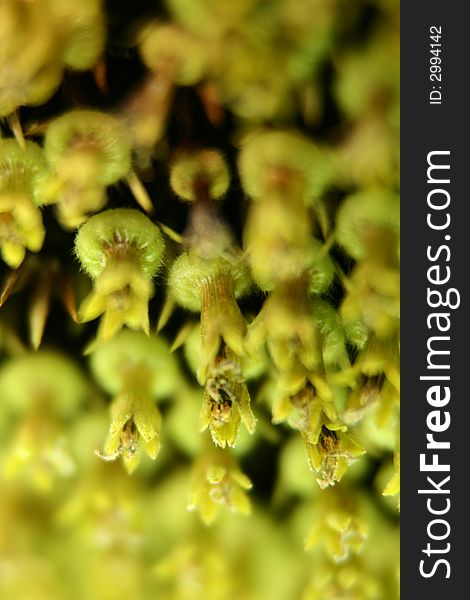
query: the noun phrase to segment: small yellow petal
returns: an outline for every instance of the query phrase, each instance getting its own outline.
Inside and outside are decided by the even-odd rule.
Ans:
[[[230,496],[230,501],[229,501],[231,509],[236,512],[239,512],[240,514],[247,515],[251,514],[251,503],[249,498],[241,488],[234,486],[231,491]]]
[[[148,441],[144,441],[144,447],[148,455],[154,460],[156,459],[160,451],[161,446],[160,439],[158,435],[157,435],[152,438],[152,439]]]
[[[107,340],[111,338],[120,331],[124,324],[124,315],[121,311],[111,310],[106,310],[106,311],[101,319],[97,334],[97,339],[103,341]]]
[[[78,317],[80,322],[87,322],[92,320],[96,318],[106,311],[106,307],[105,298],[93,291],[85,297],[80,306],[78,313]]]
[[[4,261],[13,269],[15,269],[19,267],[23,261],[26,253],[25,248],[20,244],[10,241],[6,240],[1,243],[1,253]]]
[[[140,462],[141,458],[141,454],[140,450],[135,451],[137,452],[127,455],[123,455],[124,463],[125,467],[128,473],[131,474],[134,472]]]

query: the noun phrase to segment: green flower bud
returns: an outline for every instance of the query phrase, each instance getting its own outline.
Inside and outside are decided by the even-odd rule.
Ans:
[[[284,37],[284,54],[287,59],[287,69],[291,79],[300,82],[310,78],[322,64],[331,47],[334,37],[334,20],[338,6],[328,0],[291,0],[280,5]],[[317,15],[313,19],[312,15]]]
[[[336,150],[336,161],[338,181],[346,188],[356,187],[365,188],[378,184],[386,185],[391,188],[399,188],[399,142],[400,132],[398,127],[393,127],[385,120],[381,114],[367,113],[349,129],[346,136]]]
[[[201,150],[196,152],[178,155],[172,163],[170,171],[170,183],[175,194],[186,201],[193,202],[196,200],[197,190],[201,188],[207,190],[209,198],[216,200],[225,194],[228,188],[230,179],[228,170],[222,155],[216,150]]]
[[[14,0],[7,0],[0,5],[0,116],[5,116],[11,113],[19,106],[42,103],[48,99],[59,85],[64,70],[60,61],[61,43],[60,31],[56,30],[54,21],[47,3],[43,2],[18,2]]]
[[[313,240],[311,233],[311,222],[306,203],[323,190],[323,184],[318,187],[318,173],[324,172],[323,155],[310,141],[299,134],[286,131],[254,132],[247,138],[240,152],[239,168],[244,190],[257,201],[251,205],[244,231],[244,239],[255,281],[264,289],[272,289],[274,282],[299,277],[313,261],[318,253],[318,243]],[[325,262],[325,267],[332,274],[332,267]]]
[[[173,264],[170,271],[168,282],[170,292],[177,302],[185,308],[195,311],[201,311],[201,333],[203,352],[200,359],[199,380],[204,383],[208,366],[217,355],[220,349],[222,341],[237,355],[243,354],[243,340],[246,329],[245,322],[235,299],[245,293],[249,286],[246,267],[241,263],[233,263],[226,259],[218,259],[211,261],[203,261],[193,254],[186,253],[180,256]]]
[[[378,108],[382,110],[387,108],[392,101],[398,102],[399,96],[399,61],[392,58],[399,56],[399,36],[396,29],[391,28],[387,31],[381,30],[376,31],[365,48],[358,48],[338,58],[338,76],[335,82],[335,88],[336,98],[341,109],[347,117],[357,117]]]
[[[234,297],[239,298],[246,294],[250,286],[250,280],[246,265],[242,261],[235,262],[222,258],[211,261],[205,261],[200,259],[192,253],[184,253],[175,260],[170,270],[168,280],[168,286],[172,295],[181,306],[194,312],[200,311],[202,307],[202,297],[207,287],[218,277],[231,276]]]
[[[8,479],[20,479],[41,493],[50,492],[58,478],[67,478],[75,473],[76,467],[69,451],[65,425],[72,417],[76,418],[89,393],[89,388],[84,377],[76,365],[62,354],[49,350],[31,354],[24,354],[5,363],[0,370],[0,392],[4,414],[11,414],[17,424],[2,462],[3,475]]]
[[[62,418],[68,418],[75,414],[86,398],[88,387],[82,374],[75,364],[62,354],[47,350],[26,354],[5,363],[0,370],[0,395],[5,406],[14,414],[20,415],[32,409],[37,405]]]
[[[251,205],[244,228],[244,245],[247,251],[253,277],[256,283],[264,290],[273,289],[275,282],[299,277],[313,262],[317,253],[317,246],[311,234],[311,225],[307,210],[298,196],[294,195],[287,197],[275,190]]]
[[[202,78],[205,72],[207,60],[206,49],[201,41],[184,30],[172,24],[154,22],[146,26],[142,32],[139,48],[144,62],[150,70],[156,71],[170,78],[173,82],[185,85],[193,85]]]
[[[121,122],[114,117],[97,111],[77,110],[65,114],[52,121],[48,127],[45,140],[45,150],[47,158],[54,171],[43,190],[44,201],[57,204],[57,211],[60,222],[65,228],[74,229],[83,223],[87,214],[100,210],[106,202],[105,188],[115,183],[129,173],[131,166],[131,143],[129,134]]]
[[[90,69],[95,65],[104,49],[106,38],[106,30],[104,21],[101,17],[93,21],[75,26],[70,33],[64,52],[63,59],[67,66],[80,71]]]
[[[140,332],[125,330],[115,337],[96,348],[90,356],[90,367],[94,377],[101,387],[109,394],[116,395],[125,387],[128,375],[135,369],[146,369],[149,374],[147,385],[152,398],[163,398],[168,397],[175,392],[180,375],[174,355],[170,353],[168,344],[161,338],[153,335],[149,337]]]
[[[66,65],[74,69],[81,70],[92,68],[96,62],[104,47],[106,33],[101,0],[85,0],[81,1],[73,0],[48,0],[56,22],[56,26],[65,36],[64,44],[63,59]]]
[[[194,32],[204,37],[204,38],[223,35],[227,30],[236,31],[249,25],[250,20],[246,20],[249,16],[254,17],[257,0],[242,0],[236,3],[226,3],[222,4],[214,0],[199,0],[195,2],[191,0],[168,0],[167,3],[171,12],[177,21],[190,31]]]
[[[388,256],[396,263],[398,256],[399,208],[398,197],[387,189],[371,189],[349,196],[340,208],[336,222],[336,239],[354,259],[362,259],[368,255],[374,257]]]
[[[76,466],[68,447],[68,441],[64,434],[63,427],[47,414],[35,414],[26,418],[19,424],[11,442],[5,453],[2,469],[5,479],[20,479],[40,493],[50,493],[58,479],[67,479],[76,473]]]
[[[205,386],[200,426],[201,432],[209,427],[214,443],[223,447],[227,444],[232,447],[237,439],[241,419],[250,433],[254,432],[256,421],[250,407],[250,397],[242,376],[238,357],[244,353],[244,338],[246,330],[246,323],[234,298],[246,291],[248,282],[245,269],[242,263],[237,264],[221,258],[210,261],[201,260],[195,253],[181,255],[172,266],[168,282],[173,297],[185,308],[201,311],[201,351],[197,373],[198,381]]]
[[[103,272],[109,259],[116,255],[116,258],[127,258],[131,256],[135,259],[143,273],[150,278],[154,276],[160,267],[164,251],[164,241],[159,229],[142,213],[134,209],[110,209],[92,217],[82,226],[77,234],[75,242],[75,251],[82,266],[89,276],[96,280]]]
[[[328,160],[323,152],[308,139],[299,133],[287,130],[271,131],[258,130],[246,137],[242,144],[238,162],[240,175],[245,192],[254,199],[258,199],[275,189],[281,190],[288,199],[291,186],[295,189],[304,203],[316,200],[328,184],[331,174]]]
[[[89,110],[74,110],[55,119],[49,124],[45,139],[45,151],[47,159],[57,172],[57,176],[65,183],[78,186],[85,189],[96,186],[104,187],[115,183],[129,172],[131,165],[131,146],[130,139],[125,128],[118,119],[102,112]]]
[[[4,194],[27,191],[33,201],[37,206],[42,202],[38,191],[46,178],[48,174],[48,169],[42,149],[36,144],[30,141],[24,141],[24,148],[18,144],[16,140],[12,139],[2,139],[0,142],[0,193]]]
[[[279,48],[275,49],[268,46],[262,46],[258,40],[254,43],[246,37],[238,38],[231,37],[220,40],[220,53],[214,57],[220,61],[215,66],[222,100],[238,116],[247,121],[256,123],[286,118],[292,111],[292,98],[289,92],[290,82],[285,70],[286,64],[285,58]],[[257,31],[251,33],[258,37],[258,33],[265,27],[264,23],[259,27],[253,26]]]

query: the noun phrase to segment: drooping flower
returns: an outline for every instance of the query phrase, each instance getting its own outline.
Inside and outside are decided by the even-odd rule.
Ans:
[[[32,142],[27,141],[22,148],[14,139],[0,140],[0,248],[3,260],[14,270],[22,264],[27,249],[37,253],[42,247],[45,235],[41,212],[39,208],[40,202],[37,191],[47,174],[47,166],[41,148]]]
[[[160,267],[164,250],[164,241],[158,228],[142,213],[133,209],[113,209],[93,216],[81,227],[76,237],[75,246],[77,255],[84,268],[94,281],[94,289],[83,301],[79,309],[79,318],[82,322],[91,320],[103,315],[98,332],[98,339],[103,340],[111,338],[126,324],[133,329],[142,329],[149,334],[148,302],[153,294],[152,279]]]
[[[195,464],[188,507],[189,510],[198,510],[204,523],[211,525],[218,517],[222,506],[226,506],[233,512],[237,512],[248,515],[251,511],[251,503],[245,492],[253,487],[251,481],[239,468],[234,457],[224,452],[211,450],[208,454],[204,454]]]
[[[290,426],[299,431],[305,446],[309,465],[311,469],[319,474],[316,481],[321,488],[335,485],[342,478],[348,467],[356,458],[365,452],[364,448],[347,432],[347,426],[339,419],[334,404],[326,394],[328,387],[317,378],[312,378],[320,392],[309,381],[298,393],[281,395],[273,408],[273,422],[287,421]]]
[[[227,445],[234,446],[238,436],[240,422],[243,422],[249,433],[253,435],[256,424],[256,420],[251,409],[249,392],[241,374],[240,366],[235,356],[229,349],[225,347],[225,356],[214,360],[208,371],[208,376],[204,390],[203,404],[200,417],[200,432],[208,428],[215,444],[223,448]]]
[[[165,342],[155,336],[147,337],[142,333],[127,330],[95,349],[90,358],[90,364],[94,377],[106,391],[114,396],[111,406],[111,424],[108,437],[103,452],[96,453],[106,460],[114,460],[122,455],[127,471],[132,472],[139,463],[143,449],[153,460],[157,457],[160,447],[160,438],[161,416],[154,399],[169,396],[175,391],[179,376],[174,358]]]
[[[156,458],[160,449],[160,438],[161,416],[154,402],[145,396],[137,394],[133,395],[129,392],[125,392],[114,399],[111,409],[112,419],[108,437],[103,452],[97,451],[97,455],[106,460],[114,460],[121,455],[129,473],[133,472],[140,462],[143,448],[152,459]]]

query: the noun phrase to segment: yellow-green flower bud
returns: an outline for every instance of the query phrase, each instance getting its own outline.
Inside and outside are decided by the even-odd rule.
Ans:
[[[345,115],[350,118],[357,118],[360,114],[365,115],[377,109],[386,110],[393,101],[398,103],[400,78],[399,69],[399,36],[396,29],[391,28],[388,30],[378,29],[372,37],[365,48],[357,48],[337,58],[337,71],[338,75],[335,81],[334,91],[340,108]]]
[[[76,25],[71,31],[66,44],[63,57],[65,64],[69,67],[80,71],[90,69],[95,65],[104,49],[106,38],[106,30],[103,18],[99,18],[88,23]]]
[[[193,85],[203,77],[208,59],[205,47],[200,40],[176,25],[155,22],[146,26],[142,32],[139,48],[144,62],[148,68],[170,78],[175,83],[186,85]]]
[[[243,263],[236,264],[222,258],[211,261],[203,261],[195,254],[186,253],[179,257],[172,266],[168,282],[172,295],[181,305],[190,310],[201,310],[201,351],[197,373],[198,381],[205,386],[200,427],[202,431],[209,427],[214,443],[223,447],[227,444],[233,447],[237,438],[241,419],[250,433],[254,432],[256,421],[250,407],[250,397],[242,376],[238,357],[244,353],[244,338],[246,331],[246,324],[234,297],[245,292],[249,283]]]
[[[243,340],[246,329],[246,325],[235,298],[243,295],[248,290],[249,282],[245,265],[240,262],[235,264],[228,260],[222,258],[211,261],[205,261],[200,259],[192,253],[185,253],[174,262],[171,268],[168,281],[170,292],[177,302],[183,307],[193,311],[201,311],[201,333],[203,349],[199,372],[199,380],[204,383],[208,366],[216,356],[220,348],[222,341],[237,355],[243,354]]]
[[[196,312],[202,310],[203,294],[209,295],[207,289],[211,282],[220,277],[231,276],[232,281],[231,288],[228,293],[232,292],[235,298],[241,297],[249,291],[250,281],[247,267],[243,262],[222,258],[211,261],[202,260],[193,253],[184,253],[173,262],[168,279],[168,285],[172,295],[181,306],[191,311]]]
[[[41,213],[37,205],[39,202],[38,191],[47,175],[47,167],[41,149],[32,142],[26,141],[23,149],[14,139],[0,140],[0,244],[2,256],[10,267],[16,268],[22,263],[27,249],[37,252],[41,249],[45,234]]]
[[[374,188],[349,196],[340,207],[336,221],[336,239],[352,257],[359,260],[369,256],[376,260],[383,257],[396,264],[398,259],[398,252],[399,212],[400,208],[398,196],[386,189]]]
[[[239,468],[234,458],[226,453],[210,451],[210,453],[201,457],[194,466],[188,510],[193,510],[197,509],[200,513],[201,518],[206,525],[211,525],[219,515],[221,506],[225,505],[232,511],[246,515],[251,513],[251,504],[246,493],[252,486],[251,481]]]
[[[23,414],[37,406],[41,407],[62,418],[68,418],[74,415],[86,398],[88,387],[82,374],[75,364],[62,354],[48,350],[24,355],[6,362],[0,370],[0,394],[2,398],[2,403],[13,413],[17,415]]]
[[[66,65],[74,69],[81,70],[92,68],[103,50],[106,32],[102,7],[102,0],[47,0],[53,13],[57,28],[63,33],[64,41],[63,59]]]
[[[360,505],[357,498],[353,494],[353,489],[343,491],[341,488],[335,487],[323,491],[317,502],[315,523],[308,535],[305,543],[306,549],[320,544],[324,545],[327,553],[335,562],[343,562],[352,554],[358,554],[362,549],[368,534],[368,528],[367,523],[360,512]]]
[[[282,191],[288,200],[290,192],[295,189],[304,203],[316,200],[328,184],[331,176],[329,162],[324,153],[307,138],[294,131],[282,130],[265,131],[259,130],[248,136],[242,143],[238,164],[240,175],[245,192],[254,199],[259,199],[276,189]]]
[[[196,200],[198,190],[203,190],[208,194],[209,198],[216,200],[225,194],[229,186],[230,178],[226,164],[220,152],[216,150],[208,149],[179,155],[173,160],[170,171],[170,183],[175,194],[186,201],[193,202]]]
[[[287,198],[276,190],[251,204],[244,229],[244,243],[250,263],[252,275],[257,284],[264,290],[272,289],[275,282],[288,280],[300,276],[313,262],[315,257],[318,253],[316,243],[311,234],[311,225],[307,211],[298,196]]]
[[[298,360],[306,369],[318,369],[322,364],[322,355],[320,330],[315,322],[311,301],[308,294],[308,279],[306,275],[297,279],[287,280],[278,284],[266,299],[260,312],[250,325],[247,344],[250,349],[256,351],[266,342],[274,363],[279,370],[289,371],[294,369]]]
[[[5,0],[0,6],[0,116],[7,116],[20,106],[42,103],[48,99],[58,86],[61,80],[63,69],[60,58],[62,44],[60,32],[56,29],[53,17],[46,2],[19,2],[15,0]]]
[[[329,170],[325,165],[325,157],[310,140],[297,133],[282,131],[258,131],[247,137],[242,146],[239,158],[239,169],[244,191],[257,201],[251,205],[244,231],[244,239],[255,281],[264,289],[272,288],[274,282],[298,277],[313,262],[318,252],[318,243],[313,240],[311,233],[311,221],[307,206],[310,200],[316,200],[324,188],[329,177]]]
[[[83,223],[88,213],[98,212],[106,203],[105,188],[127,175],[131,168],[131,145],[130,136],[124,125],[115,117],[98,111],[84,110],[75,110],[56,118],[49,124],[45,139],[45,154],[54,171],[43,191],[44,201],[57,204],[58,219],[66,229],[75,229]]]
[[[86,110],[74,110],[55,119],[49,124],[45,139],[45,151],[47,159],[56,172],[61,181],[81,188],[104,187],[115,183],[129,172],[131,165],[131,145],[129,136],[125,128],[119,120],[112,116],[98,111]]]
[[[161,416],[153,399],[167,396],[175,390],[179,376],[174,357],[170,354],[168,345],[157,337],[147,337],[139,332],[123,331],[120,335],[96,349],[91,357],[90,364],[93,373],[100,386],[114,396],[111,408],[112,422],[103,453],[97,452],[100,457],[111,461],[122,455],[127,470],[131,473],[139,463],[143,447],[152,459],[156,458],[160,449],[160,434]]]
[[[142,369],[147,371],[149,376],[145,383],[152,398],[163,398],[168,397],[175,392],[180,376],[174,355],[170,353],[169,345],[161,338],[154,335],[149,337],[140,332],[125,330],[114,338],[102,344],[93,351],[90,356],[90,365],[93,375],[98,383],[108,394],[115,395],[120,393],[125,386],[129,374],[135,369]]]
[[[152,279],[160,267],[164,250],[164,241],[159,229],[145,215],[134,209],[113,209],[93,216],[80,228],[75,241],[75,248],[77,256],[84,269],[94,281],[94,290],[84,300],[79,311],[79,316],[82,321],[89,321],[104,313],[98,336],[102,339],[110,338],[125,324],[134,329],[143,329],[147,334],[149,330],[148,309],[148,302],[153,293]]]
[[[197,374],[202,353],[202,343],[200,327],[195,322],[192,330],[184,342],[184,356],[190,368],[194,374]],[[239,358],[241,372],[244,380],[250,380],[259,378],[266,370],[268,363],[268,359],[266,354],[261,355],[260,360],[256,360],[250,356],[245,354]]]
[[[319,386],[317,390],[309,381],[298,393],[289,394],[282,391],[273,407],[273,422],[281,422],[286,420],[290,426],[299,431],[306,449],[308,462],[311,470],[316,471],[319,475],[316,481],[321,488],[332,486],[341,479],[350,464],[365,451],[355,439],[347,433],[347,427],[339,418],[331,398],[325,398],[325,392],[319,387],[322,383],[319,377],[309,377]]]
[[[68,447],[66,425],[72,418],[76,418],[89,393],[89,388],[85,379],[79,369],[65,356],[54,351],[47,350],[31,354],[25,354],[6,362],[0,370],[0,395],[2,399],[4,415],[11,415],[16,423],[16,428],[2,461],[2,471],[6,478],[21,479],[40,492],[49,492],[58,478],[68,477],[75,473],[76,468]]]
[[[189,30],[205,38],[210,37],[219,37],[229,31],[238,31],[241,27],[245,28],[250,26],[251,20],[256,14],[254,10],[257,4],[257,0],[241,0],[235,3],[222,3],[212,0],[199,0],[195,2],[191,0],[168,0],[167,4],[172,14],[176,20]]]
[[[10,138],[0,139],[0,192],[2,194],[27,191],[30,195],[33,202],[37,205],[41,204],[40,190],[42,185],[47,177],[49,172],[43,151],[37,144],[28,140],[25,141],[23,146],[20,146],[16,140]]]

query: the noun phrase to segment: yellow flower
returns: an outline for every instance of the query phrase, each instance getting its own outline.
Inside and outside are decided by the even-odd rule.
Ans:
[[[305,544],[306,549],[323,543],[328,554],[335,562],[340,562],[350,557],[351,553],[358,554],[361,550],[368,535],[368,527],[366,522],[359,510],[357,499],[354,495],[354,490],[348,489],[335,488],[323,492],[317,502],[315,522],[307,537]]]
[[[348,467],[357,457],[366,451],[352,436],[345,432],[345,426],[335,425],[329,427],[323,425],[317,438],[308,436],[304,438],[307,448],[309,463],[312,469],[319,472],[320,476],[316,480],[320,487],[323,488],[334,485],[342,478]]]
[[[245,491],[251,489],[252,484],[248,477],[240,470],[233,457],[224,452],[219,451],[205,455],[197,462],[194,470],[188,510],[198,510],[205,524],[210,525],[218,518],[222,504],[226,506],[233,512],[238,512],[245,515],[250,514],[251,510],[250,501]]]
[[[70,477],[76,473],[76,466],[69,449],[65,430],[58,420],[53,419],[50,415],[34,413],[21,422],[15,434],[11,445],[7,451],[2,467],[4,475],[8,478],[26,480],[32,487],[41,492],[51,492],[58,480]]]
[[[200,432],[208,428],[215,444],[223,448],[227,445],[233,447],[237,440],[240,424],[242,420],[249,433],[253,434],[256,426],[256,419],[251,410],[249,393],[246,385],[242,377],[240,365],[235,355],[225,348],[225,358],[215,359],[209,369],[206,385],[204,390],[203,403],[200,418]]]
[[[347,427],[339,418],[332,402],[326,397],[326,390],[320,389],[320,394],[309,381],[300,391],[292,395],[286,394],[281,395],[273,408],[273,422],[278,423],[285,420],[290,426],[299,431],[306,448],[308,461],[311,470],[318,472],[319,476],[316,480],[321,488],[331,486],[340,481],[350,464],[365,451],[353,437],[347,433]],[[315,382],[321,385],[321,379],[315,378]]]
[[[127,471],[131,474],[140,462],[143,447],[152,460],[156,458],[160,449],[160,439],[159,434],[161,423],[161,416],[156,406],[148,396],[144,394],[124,392],[115,398],[111,406],[112,421],[108,437],[103,452],[97,451],[97,455],[106,460],[114,460],[122,455]]]
[[[103,340],[111,338],[126,324],[133,329],[142,329],[149,334],[148,302],[153,294],[152,279],[160,267],[164,250],[164,242],[160,231],[145,215],[134,209],[112,209],[93,216],[82,225],[76,237],[75,244],[76,253],[83,267],[94,281],[93,291],[84,299],[79,311],[79,317],[82,322],[94,319],[104,313],[98,332],[98,339]]]
[[[153,284],[143,276],[132,262],[121,261],[108,264],[97,281],[94,289],[83,301],[79,310],[79,318],[81,322],[93,320],[99,316],[104,315],[100,323],[98,331],[98,339],[103,340],[111,339],[125,324],[133,329],[141,329],[149,335],[148,301],[153,294]]]
[[[14,139],[0,140],[0,248],[3,259],[11,268],[16,269],[23,261],[27,249],[37,252],[42,248],[45,235],[36,189],[44,179],[47,169],[41,148],[29,140],[22,148]]]
[[[313,370],[321,364],[321,340],[312,310],[311,302],[308,296],[308,281],[304,277],[279,283],[266,300],[261,311],[250,326],[248,337],[248,349],[257,350],[266,340],[271,355],[277,368],[281,370],[291,370],[298,359],[306,369]]]

